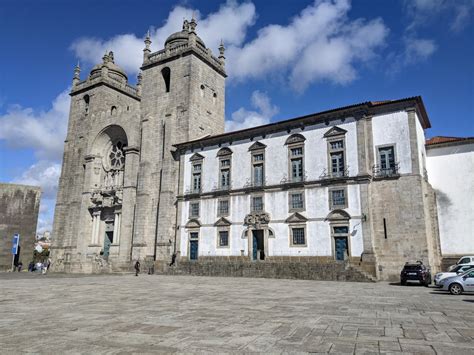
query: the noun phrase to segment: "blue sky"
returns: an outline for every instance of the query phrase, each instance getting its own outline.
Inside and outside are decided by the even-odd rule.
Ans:
[[[221,38],[226,46],[227,68],[226,107],[227,129],[231,130],[280,120],[365,101],[395,99],[418,95],[423,97],[432,125],[425,135],[474,136],[474,29],[473,22],[474,0],[359,0],[225,1],[75,0],[2,0],[0,6],[0,181],[41,185],[44,190],[38,229],[42,231],[51,228],[57,183],[59,175],[69,104],[67,95],[76,63],[80,60],[83,79],[106,50],[114,50],[116,62],[127,70],[130,80],[134,83],[141,60],[144,34],[151,29],[153,51],[161,49],[166,36],[180,29],[183,17],[188,17],[194,12],[198,20],[197,33],[215,53]]]

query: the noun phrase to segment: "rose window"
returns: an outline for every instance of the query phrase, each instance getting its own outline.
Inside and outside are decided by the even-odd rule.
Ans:
[[[124,166],[125,162],[125,158],[123,150],[124,146],[122,142],[119,141],[111,147],[109,154],[109,164],[111,169],[114,170],[121,170]]]

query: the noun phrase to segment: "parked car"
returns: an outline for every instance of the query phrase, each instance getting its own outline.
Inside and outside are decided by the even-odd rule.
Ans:
[[[456,276],[464,273],[469,270],[474,269],[474,265],[459,265],[454,267],[451,271],[447,272],[443,272],[437,273],[434,277],[434,284],[435,286],[439,286],[439,282],[443,279],[447,278],[448,277]]]
[[[474,265],[474,256],[463,256],[457,261],[455,265],[451,265],[448,270],[448,271],[452,271],[456,266],[461,265]]]
[[[446,278],[440,281],[440,285],[444,291],[448,291],[454,295],[459,295],[465,292],[474,292],[474,270],[471,269],[463,274]]]
[[[401,272],[400,277],[401,281],[401,285],[405,285],[409,282],[418,282],[423,285],[428,286],[431,282],[431,274],[430,269],[426,266],[420,261],[416,261],[418,262],[412,263],[407,262],[404,266]]]

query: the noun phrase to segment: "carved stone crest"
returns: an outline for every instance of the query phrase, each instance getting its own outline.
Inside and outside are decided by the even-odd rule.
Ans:
[[[269,214],[265,212],[260,212],[262,213],[253,213],[247,214],[245,218],[244,219],[244,224],[247,225],[251,225],[255,227],[256,228],[260,228],[261,225],[265,225],[269,223],[270,221],[270,216]]]

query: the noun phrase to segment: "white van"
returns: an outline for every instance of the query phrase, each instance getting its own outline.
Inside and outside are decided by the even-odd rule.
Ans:
[[[474,256],[462,256],[455,265],[450,266],[448,270],[450,271],[457,266],[462,265],[474,265]]]

